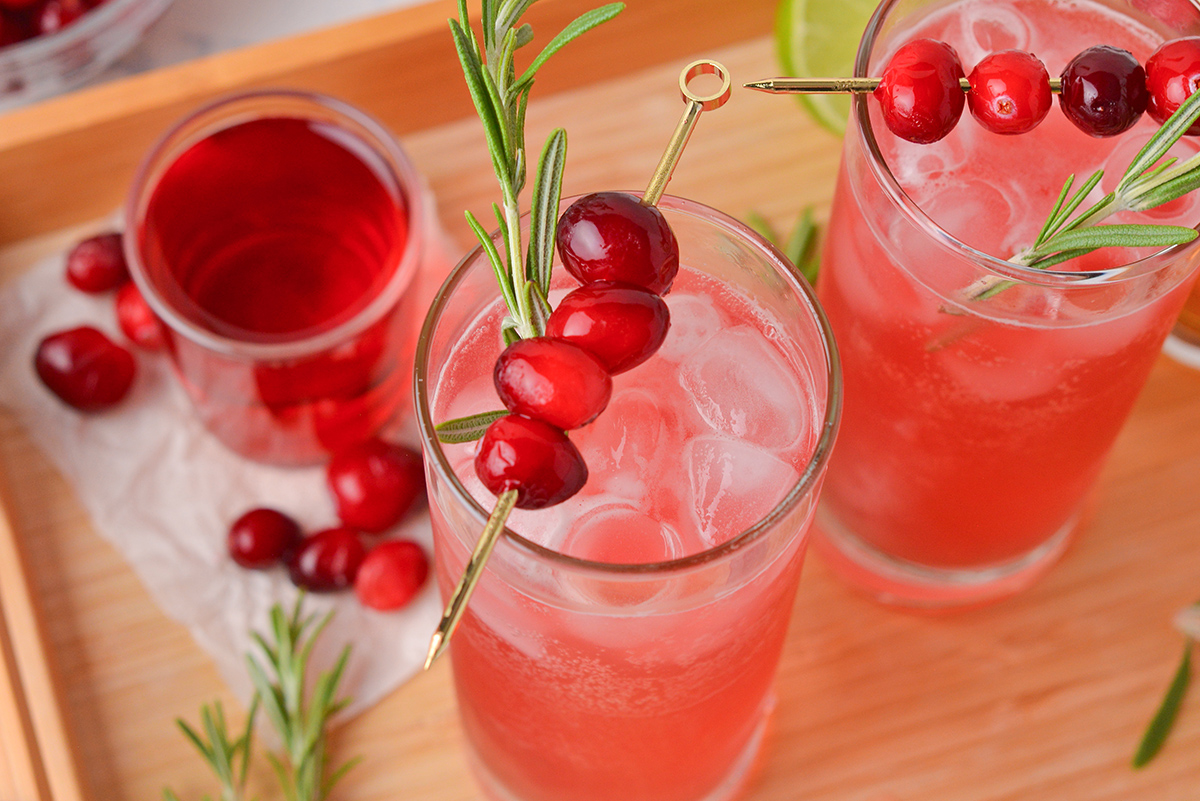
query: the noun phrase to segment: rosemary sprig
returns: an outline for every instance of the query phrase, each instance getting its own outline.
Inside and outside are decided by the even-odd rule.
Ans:
[[[1122,211],[1144,211],[1177,199],[1200,186],[1200,153],[1182,162],[1164,156],[1200,116],[1200,91],[1187,99],[1151,138],[1129,165],[1114,190],[1076,215],[1077,209],[1103,176],[1103,171],[1096,171],[1073,193],[1075,175],[1068,177],[1054,207],[1033,244],[1010,257],[1009,262],[1044,270],[1102,247],[1164,247],[1191,242],[1198,235],[1194,229],[1182,226],[1142,224],[1099,224],[1104,220]],[[969,285],[966,295],[969,300],[985,301],[1017,283],[997,276],[986,276]]]
[[[553,38],[518,77],[514,63],[515,52],[533,41],[532,27],[519,21],[536,0],[482,0],[482,50],[470,26],[465,0],[458,0],[459,19],[448,22],[473,102],[482,123],[494,171],[501,188],[502,205],[492,204],[505,251],[501,253],[484,227],[469,210],[465,216],[493,267],[508,313],[501,327],[506,342],[541,335],[550,312],[548,295],[567,138],[562,128],[552,131],[543,147],[534,182],[530,218],[530,241],[527,253],[522,250],[519,196],[526,183],[525,118],[529,95],[539,68],[558,50],[582,34],[617,15],[624,4],[615,3],[584,13]]]
[[[350,647],[344,648],[334,668],[319,675],[306,698],[306,676],[313,647],[334,613],[322,617],[302,615],[303,595],[289,615],[277,604],[270,611],[270,639],[256,633],[251,634],[262,655],[246,654],[247,666],[256,691],[242,735],[231,740],[225,715],[219,702],[201,707],[202,734],[180,719],[177,724],[211,767],[221,787],[219,801],[243,801],[248,768],[252,752],[252,731],[257,710],[262,709],[283,743],[283,757],[267,754],[287,801],[325,801],[335,785],[359,760],[352,759],[330,773],[326,766],[326,734],[330,718],[349,703],[348,699],[336,698],[337,688],[349,657]],[[170,789],[163,790],[166,801],[180,801],[177,795]]]
[[[187,739],[193,744],[213,770],[221,789],[218,797],[220,801],[243,801],[250,758],[254,721],[258,707],[258,697],[252,701],[243,733],[235,739],[230,739],[228,724],[220,701],[202,706],[200,715],[203,733],[197,731],[181,718],[176,719],[176,723]],[[179,801],[178,796],[168,788],[163,790],[166,801]],[[203,801],[211,801],[211,797],[206,795]]]
[[[1135,769],[1144,767],[1156,756],[1163,746],[1182,707],[1182,703],[1191,679],[1191,655],[1200,633],[1200,601],[1183,610],[1176,618],[1176,626],[1184,633],[1185,639],[1182,658],[1160,704],[1142,736],[1132,760],[1132,765]]]

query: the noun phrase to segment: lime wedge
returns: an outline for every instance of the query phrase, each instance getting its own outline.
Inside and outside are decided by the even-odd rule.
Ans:
[[[877,0],[781,0],[777,12],[775,35],[777,54],[781,65],[788,75],[799,77],[835,77],[852,75],[854,60],[861,35],[877,4]],[[842,134],[845,130],[851,104],[850,95],[797,95],[800,103],[816,122],[835,134]]]

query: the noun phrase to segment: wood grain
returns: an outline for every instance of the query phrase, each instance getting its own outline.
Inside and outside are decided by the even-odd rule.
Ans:
[[[807,564],[776,686],[779,699],[771,737],[747,801],[793,801],[798,798],[879,801],[1195,801],[1200,773],[1200,694],[1189,695],[1177,730],[1159,759],[1140,773],[1127,767],[1134,745],[1174,669],[1181,642],[1168,621],[1200,592],[1200,375],[1164,360],[1158,364],[1097,486],[1091,524],[1060,565],[1028,593],[1000,605],[955,616],[921,617],[884,609],[848,590],[815,557]],[[205,768],[173,730],[173,716],[194,717],[201,703],[215,697],[235,707],[211,665],[182,628],[163,617],[116,552],[94,534],[71,492],[10,416],[0,415],[0,468],[11,477],[13,523],[25,546],[35,595],[42,603],[50,650],[61,672],[79,753],[95,798],[117,801],[158,797],[166,783],[190,799],[212,789]],[[664,63],[645,62],[626,72],[557,78],[569,91],[538,95],[529,112],[530,139],[537,142],[556,124],[570,129],[566,191],[643,187],[682,108],[674,85],[680,66],[700,54],[724,61],[738,82],[775,73],[765,14],[758,14],[760,39],[716,48],[698,45]],[[670,189],[740,216],[753,207],[783,226],[806,204],[826,214],[841,143],[814,127],[788,100],[737,92],[726,108],[702,118]],[[338,795],[343,801],[468,801],[479,797],[466,765],[448,666],[441,663],[335,733],[336,756],[365,755]],[[478,124],[452,115],[404,128],[403,143],[436,192],[443,221],[461,244],[468,241],[461,210],[485,214],[496,193]],[[156,85],[157,101],[133,104],[126,117],[110,108],[89,126],[94,133],[146,141],[142,127],[171,105],[169,87]],[[78,232],[31,238],[41,224],[11,223],[21,240],[0,251],[0,281],[19,273],[39,254],[59,249]],[[252,53],[211,62],[178,88],[178,105],[244,79],[223,71],[255,60]],[[360,98],[370,62],[348,41],[340,63],[359,65],[321,83],[327,91]],[[95,167],[88,189],[113,200],[122,194],[129,163],[118,158]],[[58,196],[72,222],[110,210],[91,200]],[[382,94],[373,110],[395,121],[410,113],[404,95]],[[0,148],[0,165],[10,165],[11,152],[54,137],[50,118],[39,135]],[[659,38],[691,35],[666,28],[639,32],[632,41],[648,47]],[[719,28],[740,11],[715,9],[702,25]],[[573,72],[572,50],[563,51],[556,69]],[[297,74],[304,74],[302,53],[287,53]],[[111,89],[127,105],[136,91]],[[374,42],[368,24],[352,33]]]

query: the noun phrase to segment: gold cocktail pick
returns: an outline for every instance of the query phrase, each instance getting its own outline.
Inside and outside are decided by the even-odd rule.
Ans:
[[[700,60],[688,65],[680,74],[679,86],[687,107],[671,138],[642,199],[646,205],[655,205],[660,200],[701,112],[718,108],[726,103],[731,93],[731,82],[727,69],[716,61]],[[467,603],[481,576],[485,564],[504,529],[508,517],[514,508],[517,497],[517,490],[507,490],[500,495],[459,581],[451,595],[438,626],[432,637],[423,669],[428,669],[447,647],[451,636],[465,612]],[[716,75],[722,82],[716,93],[704,95],[692,91],[688,85],[694,78],[707,74]]]
[[[860,94],[873,92],[880,85],[881,79],[877,77],[838,77],[834,78],[816,77],[810,78],[788,77],[778,77],[742,84],[746,88],[773,94],[793,94],[797,93],[810,94]],[[1061,78],[1051,78],[1049,82],[1051,93],[1061,93]],[[961,78],[958,83],[964,92],[971,90],[968,78]]]
[[[727,69],[719,63],[711,60],[698,60],[686,66],[680,75],[679,82],[681,94],[687,105],[686,109],[675,130],[642,198],[642,202],[647,205],[656,205],[661,198],[697,122],[701,112],[721,108],[731,96],[731,80]],[[699,94],[691,90],[688,84],[700,75],[713,75],[722,80],[719,88],[711,94]]]

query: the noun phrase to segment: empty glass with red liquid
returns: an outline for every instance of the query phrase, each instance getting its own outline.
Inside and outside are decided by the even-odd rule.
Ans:
[[[374,434],[410,398],[408,377],[419,314],[414,288],[424,247],[424,206],[416,172],[389,132],[366,114],[335,99],[301,92],[263,91],[221,99],[180,122],[153,148],[137,175],[126,208],[125,246],[134,280],[165,325],[167,348],[177,373],[204,424],[229,448],[251,459],[278,464],[307,464]]]

